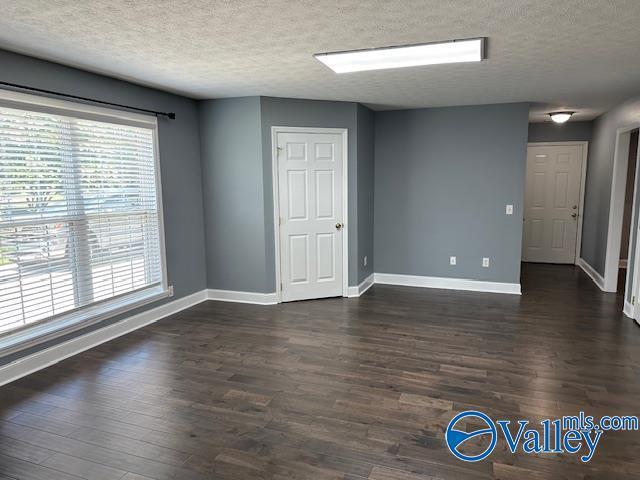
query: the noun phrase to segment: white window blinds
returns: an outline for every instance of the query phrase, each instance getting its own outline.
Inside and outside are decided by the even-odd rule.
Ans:
[[[164,284],[156,175],[154,129],[0,106],[0,335],[38,323],[47,322],[72,313],[77,316],[89,307],[116,301],[121,302],[129,294],[155,288]]]

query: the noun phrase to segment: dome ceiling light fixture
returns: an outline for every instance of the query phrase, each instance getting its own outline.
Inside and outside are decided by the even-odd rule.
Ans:
[[[553,122],[560,124],[567,122],[575,112],[571,111],[561,111],[557,112],[553,112],[548,114]]]

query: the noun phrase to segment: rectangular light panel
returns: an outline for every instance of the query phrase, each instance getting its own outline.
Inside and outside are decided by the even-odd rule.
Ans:
[[[379,48],[373,49],[315,54],[314,57],[337,73],[344,73],[362,71],[399,68],[439,64],[466,62],[480,62],[484,57],[484,38],[476,38],[435,43]]]

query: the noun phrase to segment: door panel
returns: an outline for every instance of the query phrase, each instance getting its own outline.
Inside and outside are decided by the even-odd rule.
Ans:
[[[307,178],[307,172],[304,170],[289,170],[288,175],[289,203],[288,204],[288,220],[305,220],[308,218],[307,211],[307,199],[308,195]]]
[[[315,172],[316,184],[316,219],[331,219],[335,218],[334,198],[335,194],[335,185],[334,172],[330,170],[319,170]]]
[[[579,209],[581,173],[582,165],[582,147],[578,145],[555,145],[551,146],[528,146],[525,194],[525,207],[523,231],[523,261],[551,263],[575,263],[575,257]]]
[[[341,134],[297,133],[280,132],[276,135],[279,207],[280,213],[280,269],[282,301],[287,301],[338,296],[342,296],[343,280],[343,235],[342,222],[343,200],[343,177],[342,138]]]
[[[309,265],[308,259],[309,255],[308,240],[308,235],[289,235],[290,265],[290,272],[289,281],[293,284],[308,283],[309,279]]]
[[[317,280],[325,282],[335,280],[335,234],[333,233],[319,234],[316,236],[317,241],[317,260],[318,270]]]

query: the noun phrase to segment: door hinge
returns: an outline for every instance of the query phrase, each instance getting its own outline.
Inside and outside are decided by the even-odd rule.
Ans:
[[[632,302],[631,300],[632,305],[635,305],[635,296],[632,296]]]

